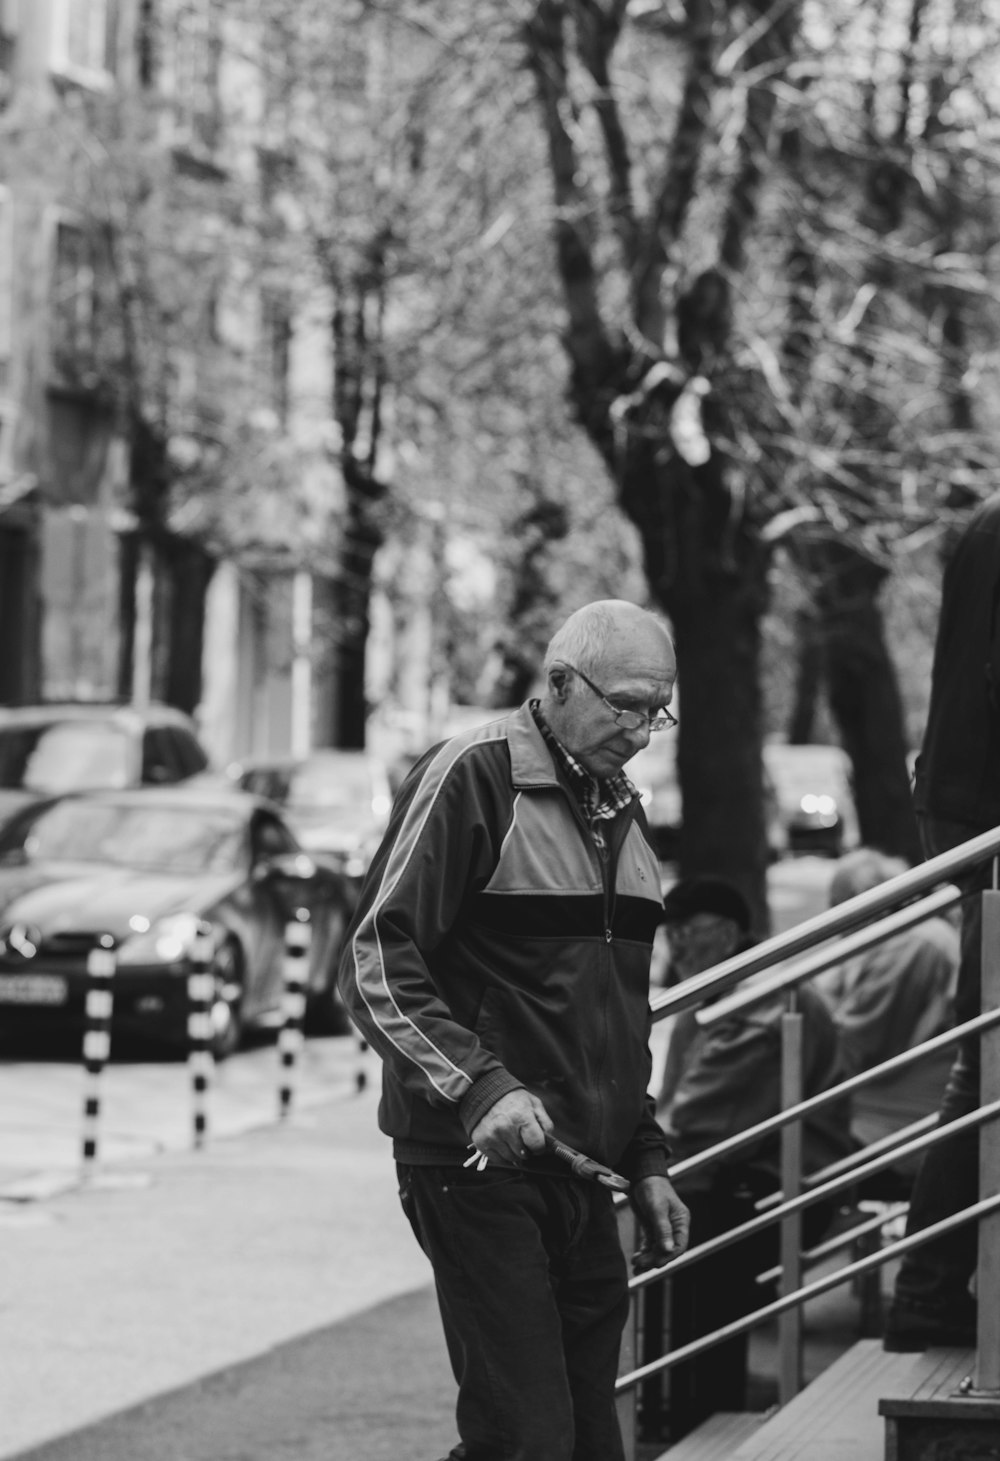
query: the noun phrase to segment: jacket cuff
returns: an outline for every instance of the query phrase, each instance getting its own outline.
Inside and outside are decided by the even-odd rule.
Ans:
[[[629,1165],[630,1170],[624,1173],[633,1184],[649,1176],[670,1177],[670,1154],[667,1148],[654,1148],[641,1151]]]
[[[522,1083],[518,1081],[502,1067],[496,1067],[475,1082],[459,1103],[459,1114],[467,1133],[471,1136],[472,1131],[489,1109],[504,1096],[514,1090],[525,1089]]]

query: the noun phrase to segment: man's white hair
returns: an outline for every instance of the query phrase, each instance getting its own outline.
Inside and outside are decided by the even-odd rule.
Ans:
[[[554,634],[546,650],[543,668],[545,672],[556,662],[567,663],[588,674],[605,666],[605,652],[614,632],[622,627],[622,619],[645,620],[659,628],[667,641],[671,642],[669,632],[661,619],[627,600],[607,599],[586,604],[572,613]]]

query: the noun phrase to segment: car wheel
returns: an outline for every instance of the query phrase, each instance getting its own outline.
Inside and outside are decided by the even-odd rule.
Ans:
[[[241,956],[238,948],[232,940],[226,940],[215,953],[212,965],[214,986],[210,1013],[212,1034],[210,1038],[212,1053],[220,1061],[235,1053],[242,1043],[244,1031],[242,1012],[243,985]]]
[[[326,946],[323,985],[309,996],[306,1014],[306,1032],[312,1035],[341,1035],[349,1033],[352,1028],[337,987],[337,972],[347,924],[347,911],[339,908],[331,915],[331,924]]]

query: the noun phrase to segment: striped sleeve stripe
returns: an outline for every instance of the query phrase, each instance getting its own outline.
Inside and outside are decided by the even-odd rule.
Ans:
[[[352,940],[355,985],[379,1032],[406,1058],[419,1067],[436,1090],[447,1099],[458,1103],[473,1080],[400,1007],[390,987],[379,928],[379,913],[403,877],[447,777],[462,756],[487,740],[503,740],[505,732],[490,726],[491,735],[480,734],[473,742],[447,743],[429,765],[412,800],[385,865],[379,887]]]

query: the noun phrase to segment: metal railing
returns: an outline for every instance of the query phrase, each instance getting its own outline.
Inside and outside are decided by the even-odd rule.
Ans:
[[[777,1114],[672,1167],[672,1176],[681,1177],[776,1133],[781,1143],[781,1190],[757,1203],[754,1218],[699,1245],[668,1265],[632,1278],[633,1312],[625,1337],[617,1389],[626,1453],[635,1458],[639,1432],[638,1400],[648,1382],[730,1338],[778,1318],[778,1400],[783,1406],[803,1387],[802,1312],[805,1303],[842,1284],[859,1281],[914,1248],[968,1222],[979,1224],[976,1393],[1000,1396],[1000,1122],[1000,917],[998,887],[999,827],[792,928],[650,999],[654,1021],[694,1008],[699,1026],[710,1026],[762,1000],[782,995],[782,1108]],[[983,899],[982,1014],[808,1099],[803,1097],[802,1018],[797,1009],[796,990],[804,981],[959,903],[964,896],[951,881],[993,859],[993,889],[967,895]],[[974,1035],[982,1040],[982,1081],[979,1108],[942,1126],[933,1113],[808,1177],[802,1170],[802,1121],[815,1111]],[[981,1128],[979,1202],[896,1242],[879,1242],[880,1230],[906,1210],[905,1202],[891,1206],[810,1250],[802,1251],[802,1214],[808,1207],[856,1192],[859,1184],[972,1127]],[[780,1234],[780,1263],[757,1281],[778,1283],[779,1297],[720,1329],[638,1364],[643,1302],[673,1275],[776,1223]],[[831,1270],[826,1266],[833,1253],[875,1241],[875,1250]],[[822,1264],[821,1276],[807,1280],[806,1270]]]

